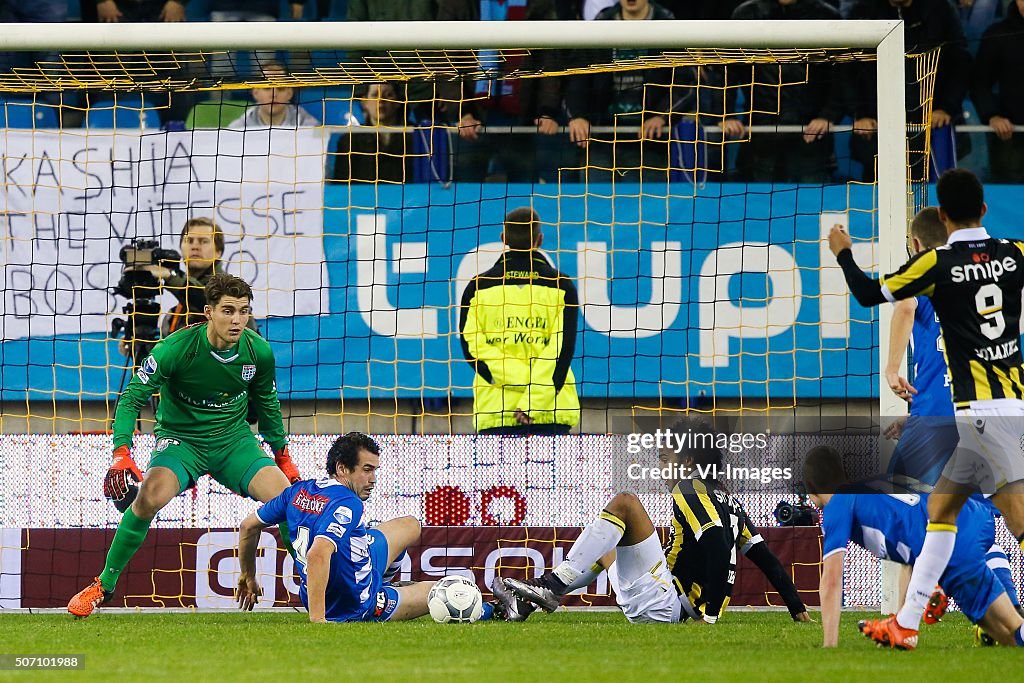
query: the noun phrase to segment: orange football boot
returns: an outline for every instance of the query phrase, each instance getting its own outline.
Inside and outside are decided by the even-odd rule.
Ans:
[[[68,612],[77,618],[87,618],[94,610],[99,605],[109,601],[113,596],[113,592],[104,589],[99,579],[97,577],[93,583],[88,586],[73,597],[69,602],[67,608]]]
[[[923,621],[927,624],[931,625],[940,622],[942,618],[947,612],[949,605],[949,599],[940,586],[936,586],[936,589],[930,597],[923,616]]]
[[[884,619],[859,621],[858,628],[863,634],[880,645],[902,650],[912,650],[916,648],[918,639],[918,630],[902,628],[897,622],[894,614]]]

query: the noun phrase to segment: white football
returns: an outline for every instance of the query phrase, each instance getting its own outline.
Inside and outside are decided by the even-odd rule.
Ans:
[[[438,623],[472,623],[478,620],[482,614],[483,608],[483,602],[481,593],[476,584],[462,576],[445,576],[437,582],[428,594],[428,607],[431,617]]]

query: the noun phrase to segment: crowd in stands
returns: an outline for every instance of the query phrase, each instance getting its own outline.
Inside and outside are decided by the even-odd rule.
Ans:
[[[214,102],[219,113],[193,95],[180,95],[161,101],[152,99],[163,125],[231,128],[337,126],[327,175],[340,182],[426,182],[430,180],[548,182],[559,180],[559,169],[579,169],[561,180],[633,180],[646,176],[679,178],[671,169],[700,166],[715,177],[755,182],[824,182],[843,177],[872,178],[877,124],[874,63],[822,63],[800,64],[752,64],[618,71],[559,77],[369,84],[355,89],[255,88],[248,101]],[[971,137],[954,131],[964,123],[990,127],[983,146],[976,135],[974,163],[987,151],[990,181],[1024,183],[1024,134],[1014,129],[1024,125],[1024,0],[403,0],[27,0],[0,0],[0,21],[272,21],[276,20],[419,21],[516,21],[576,19],[603,21],[722,19],[767,22],[779,20],[904,19],[908,53],[941,47],[930,120],[932,143],[947,141],[954,159],[969,153]],[[597,51],[542,51],[512,59],[481,51],[478,60],[499,65],[499,74],[512,69],[552,70],[576,59],[594,63],[645,57],[642,47]],[[267,81],[310,65],[315,55],[259,52],[208,64],[210,72],[229,71],[249,62]],[[908,69],[907,88],[908,116],[920,121],[921,80]],[[673,146],[669,140],[701,143],[724,153],[684,160],[691,143]],[[457,131],[442,146],[448,161],[440,160],[432,126]],[[22,65],[31,55],[10,54],[0,71]],[[767,133],[764,126],[790,126],[801,132]],[[380,57],[372,53],[349,51],[346,60]],[[422,152],[436,157],[421,169],[414,161]],[[852,123],[853,134],[835,135],[834,126]],[[509,133],[510,127],[531,128],[535,133]],[[851,162],[840,170],[836,156]],[[361,134],[345,133],[358,124]]]

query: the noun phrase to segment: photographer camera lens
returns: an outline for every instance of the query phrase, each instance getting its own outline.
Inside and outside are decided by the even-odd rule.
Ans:
[[[784,501],[780,501],[773,512],[773,515],[780,526],[816,526],[818,522],[817,510],[802,500],[795,504]]]
[[[179,269],[180,257],[177,251],[160,248],[159,243],[151,240],[136,240],[120,248],[119,257],[124,266],[120,280],[113,289],[114,293],[130,301],[121,309],[127,318],[115,318],[111,325],[111,337],[118,337],[122,332],[129,349],[128,355],[135,365],[148,354],[160,337],[159,318],[161,310],[157,299],[161,291],[161,281],[152,271],[153,267],[160,267],[176,273]]]

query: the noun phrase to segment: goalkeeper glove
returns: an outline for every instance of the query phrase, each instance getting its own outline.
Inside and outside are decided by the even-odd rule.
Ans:
[[[121,513],[125,512],[134,500],[138,492],[138,484],[142,479],[142,475],[131,455],[130,449],[123,445],[116,448],[113,453],[113,462],[104,479],[103,488],[104,496],[113,501],[115,506]]]
[[[279,468],[285,475],[291,484],[301,480],[301,477],[297,467],[290,456],[287,443],[274,453],[275,462]]]

